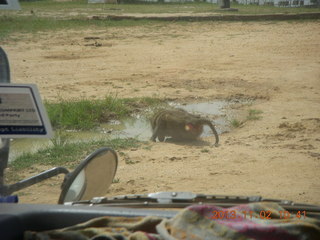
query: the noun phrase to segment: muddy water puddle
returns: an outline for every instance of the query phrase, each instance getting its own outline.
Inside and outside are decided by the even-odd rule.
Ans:
[[[109,138],[136,138],[143,141],[149,140],[152,134],[151,129],[150,122],[148,118],[142,115],[136,115],[129,118],[119,121],[118,120],[112,121],[106,124],[102,124],[99,128],[93,131],[68,131],[64,134],[68,142],[99,140]],[[235,106],[250,104],[247,102],[237,102],[231,101],[219,100],[217,101],[195,103],[182,105],[175,103],[169,103],[171,106],[184,109],[191,113],[197,114],[207,118],[213,121],[216,127],[218,135],[231,130],[230,122],[234,119],[241,119],[247,112],[240,110]],[[53,145],[52,140],[34,139],[15,139],[11,141],[9,161],[12,161],[24,152],[35,152],[40,149]],[[205,126],[202,136],[211,136],[213,131],[207,126]]]

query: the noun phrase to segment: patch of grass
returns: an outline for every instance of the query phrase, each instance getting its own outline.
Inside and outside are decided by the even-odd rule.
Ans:
[[[247,120],[258,120],[262,118],[261,113],[262,115],[263,111],[254,109],[250,109],[248,112]]]
[[[0,12],[0,40],[4,40],[16,33],[34,33],[48,31],[52,31],[74,29],[72,30],[86,29],[116,27],[151,26],[153,29],[156,23],[158,28],[171,23],[167,21],[161,22],[158,20],[149,20],[145,19],[137,20],[119,20],[88,18],[90,16],[106,16],[106,14],[132,14],[137,13],[141,14],[174,13],[205,13],[216,12],[221,10],[218,4],[213,4],[204,2],[182,3],[133,3],[111,4],[88,4],[87,0],[83,0],[65,1],[61,2],[50,0],[42,0],[40,1],[25,1],[21,2],[21,11],[4,11]],[[320,8],[302,7],[280,7],[268,6],[244,5],[233,3],[230,6],[240,10],[236,12],[224,11],[223,14],[253,14],[255,15],[264,14],[320,12]],[[188,24],[188,21],[183,21],[178,24]]]
[[[70,165],[76,165],[81,161],[88,155],[97,149],[106,146],[111,148],[115,150],[122,149],[137,147],[142,143],[135,139],[130,138],[128,139],[123,139],[118,138],[114,139],[100,140],[95,140],[88,142],[67,143],[62,146],[57,145],[41,149],[34,153],[25,153],[21,155],[11,163],[8,165],[15,170],[21,170],[29,167],[34,164],[38,164],[51,166]]]
[[[54,147],[62,147],[66,145],[68,141],[69,135],[68,133],[60,129],[56,131],[55,132],[54,137],[50,139],[51,142]]]
[[[110,13],[117,13],[119,10],[122,13],[166,13],[185,12],[186,10],[192,12],[201,12],[210,10],[217,7],[217,4],[199,3],[151,3],[134,0],[121,0],[121,4],[88,4],[88,0],[78,0],[59,2],[51,0],[43,0],[41,1],[31,1],[21,2],[22,11],[40,10],[43,12],[54,12],[58,11],[68,13],[77,9],[78,12],[83,13],[88,12],[94,14],[105,12]]]
[[[118,152],[119,156],[123,156],[122,157],[126,155],[127,154],[122,151],[120,151]]]
[[[17,33],[22,34],[27,33],[31,33],[35,34],[39,32],[51,31],[66,30],[72,29],[73,30],[78,30],[92,28],[124,27],[138,26],[143,25],[147,25],[155,23],[155,21],[139,20],[140,21],[130,20],[113,21],[111,20],[101,20],[81,18],[80,17],[71,19],[63,19],[47,17],[27,16],[15,16],[1,15],[0,13],[0,39],[5,39],[9,38],[12,34]]]
[[[30,12],[31,10],[45,12],[57,12],[57,11],[66,13],[66,14],[75,10],[80,13],[88,12],[93,14],[109,12],[116,13],[121,10],[121,13],[170,13],[185,12],[187,11],[192,13],[209,12],[219,8],[219,4],[215,4],[204,2],[196,2],[174,3],[145,2],[137,0],[121,0],[121,4],[88,4],[88,0],[72,0],[60,2],[52,0],[42,0],[40,1],[20,1],[21,3],[22,11]],[[271,6],[259,6],[254,4],[248,5],[238,4],[231,1],[231,7],[239,9],[239,12],[257,13],[284,12],[318,11],[316,9],[311,9],[306,7],[292,8],[287,7],[283,8]]]
[[[68,129],[89,130],[99,126],[100,123],[104,123],[112,119],[120,119],[126,117],[132,113],[150,107],[157,106],[164,103],[164,101],[160,99],[146,97],[138,98],[125,98],[123,99],[110,96],[106,96],[105,98],[100,100],[78,99],[69,100],[61,99],[59,102],[55,103],[46,102],[45,104],[52,126],[57,129]]]
[[[235,128],[236,128],[240,127],[242,123],[238,120],[236,119],[232,119],[230,122],[231,126]]]
[[[91,100],[87,99],[73,100],[66,100],[62,99],[57,103],[45,103],[49,118],[54,128],[79,129],[85,130],[86,129],[92,129],[97,126],[102,122],[106,122],[111,117],[120,117],[129,114],[129,108],[125,105],[123,100],[113,97],[109,96],[102,100]]]

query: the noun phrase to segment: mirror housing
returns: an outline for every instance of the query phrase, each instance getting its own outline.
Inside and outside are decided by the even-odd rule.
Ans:
[[[66,175],[61,187],[62,189],[58,202],[59,204],[63,204],[67,202],[79,201],[84,200],[89,200],[94,197],[103,196],[105,195],[113,180],[116,173],[118,163],[118,159],[117,155],[115,151],[109,148],[100,148],[85,158],[85,160],[79,164],[77,168],[72,172]]]

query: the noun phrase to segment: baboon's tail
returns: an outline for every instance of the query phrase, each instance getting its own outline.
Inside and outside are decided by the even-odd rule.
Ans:
[[[212,130],[215,136],[215,140],[216,140],[215,144],[216,148],[219,144],[219,137],[217,132],[213,124],[209,121],[207,123],[208,125]]]

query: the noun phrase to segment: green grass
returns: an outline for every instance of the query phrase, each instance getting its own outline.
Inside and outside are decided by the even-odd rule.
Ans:
[[[170,13],[189,12],[193,13],[217,11],[220,5],[203,2],[175,3],[149,3],[140,1],[128,0],[122,0],[120,4],[88,4],[86,0],[76,0],[64,2],[59,2],[51,0],[42,0],[38,1],[21,1],[22,13],[33,10],[35,14],[40,13],[60,12],[66,14],[72,12],[85,13],[95,14],[102,13],[154,13]],[[303,7],[299,7],[289,8],[268,6],[248,5],[237,4],[231,1],[231,7],[239,9],[239,13],[256,14],[270,13],[299,12],[319,11],[320,10]]]
[[[41,0],[39,1],[25,1],[21,2],[22,11],[0,11],[0,40],[4,40],[15,33],[36,33],[42,31],[52,31],[73,29],[74,30],[93,28],[126,27],[146,25],[152,26],[159,23],[159,21],[143,20],[105,20],[90,19],[87,17],[94,16],[100,16],[126,14],[132,14],[137,13],[142,14],[153,13],[151,14],[162,13],[215,13],[222,14],[218,5],[203,2],[185,3],[164,3],[116,4],[88,4],[86,0],[69,1],[65,2],[59,2],[51,0]],[[320,8],[296,7],[289,8],[268,6],[246,5],[241,5],[232,3],[231,6],[240,10],[236,12],[223,12],[223,14],[263,14],[286,13],[316,12],[320,12]],[[164,22],[161,24],[170,24],[170,22]]]
[[[250,109],[248,112],[247,120],[258,120],[262,118],[261,113],[262,115],[263,111],[254,109]]]
[[[92,129],[100,124],[98,123],[106,122],[113,117],[119,118],[129,114],[129,109],[127,105],[125,105],[124,100],[113,97],[108,96],[102,100],[91,100],[87,99],[73,100],[61,100],[57,103],[45,103],[46,107],[51,123],[54,128],[77,129],[85,130]]]
[[[93,129],[102,123],[106,123],[110,120],[119,119],[127,117],[132,113],[141,111],[146,108],[159,105],[163,100],[148,97],[138,98],[128,98],[122,99],[110,96],[106,96],[104,99],[98,100],[81,99],[67,100],[62,99],[58,102],[53,103],[47,102],[45,104],[52,126],[56,129],[67,129],[88,130]]]
[[[66,30],[70,29],[77,30],[92,28],[98,28],[119,27],[138,26],[143,25],[145,26],[151,24],[151,22],[146,20],[138,20],[140,21],[128,20],[117,21],[107,20],[102,21],[100,20],[76,19],[58,19],[46,18],[31,16],[0,16],[0,40],[5,39],[16,33],[22,34],[31,33],[35,34],[39,32]]]
[[[262,118],[261,113],[262,115],[263,111],[255,109],[249,109],[248,111],[248,115],[247,115],[245,120],[244,121],[240,121],[237,119],[233,119],[230,121],[230,125],[234,128],[238,128],[246,121],[254,120],[258,120]]]
[[[56,145],[39,150],[35,153],[25,153],[21,155],[12,162],[9,167],[15,170],[21,170],[30,167],[35,164],[38,164],[52,166],[68,165],[73,167],[81,161],[88,155],[98,148],[107,146],[115,150],[137,147],[142,143],[137,140],[131,138],[127,139],[123,139],[117,138],[116,139],[96,140],[88,142],[66,143],[63,145]]]
[[[203,149],[202,148],[201,153],[209,153],[211,151],[207,149]]]
[[[42,13],[59,12],[67,13],[72,12],[76,9],[78,13],[89,13],[91,14],[108,13],[163,13],[192,12],[204,12],[211,11],[217,8],[217,5],[213,4],[203,3],[154,3],[140,2],[132,3],[135,1],[129,0],[122,0],[123,3],[119,4],[88,4],[86,0],[82,0],[63,2],[57,2],[50,0],[43,0],[41,1],[21,2],[21,7],[23,12],[31,12],[29,11],[34,10],[36,15],[38,11]]]
[[[242,123],[238,120],[236,119],[232,119],[230,122],[231,126],[235,128],[236,128],[240,127]]]

